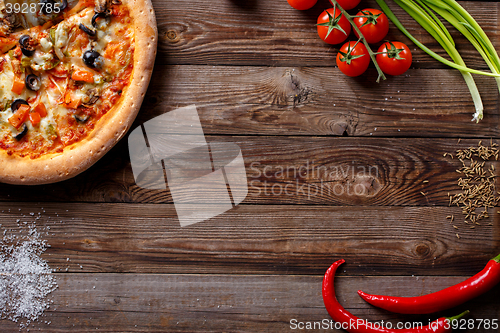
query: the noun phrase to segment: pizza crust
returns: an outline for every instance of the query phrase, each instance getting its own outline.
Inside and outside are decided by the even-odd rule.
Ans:
[[[22,184],[31,185],[52,183],[68,179],[86,170],[96,162],[107,152],[127,133],[139,110],[146,92],[152,73],[156,54],[158,35],[154,11],[150,0],[127,0],[127,6],[129,7],[134,26],[134,41],[135,45],[134,58],[134,65],[129,85],[124,90],[121,98],[97,123],[95,127],[85,139],[64,148],[63,152],[44,155],[33,160],[29,157],[9,156],[6,151],[0,151],[0,182],[15,184]]]

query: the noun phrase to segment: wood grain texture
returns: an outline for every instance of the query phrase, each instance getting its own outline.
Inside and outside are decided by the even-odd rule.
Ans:
[[[51,294],[54,303],[41,320],[32,326],[30,331],[53,332],[228,332],[294,332],[290,323],[293,318],[304,325],[308,322],[312,325],[325,319],[329,325],[330,319],[324,307],[321,295],[322,276],[281,276],[209,275],[105,274],[57,274],[59,288]],[[340,271],[336,281],[336,292],[340,303],[355,315],[373,322],[384,320],[396,325],[400,323],[416,324],[420,322],[425,324],[441,315],[454,315],[466,309],[475,309],[466,319],[497,319],[500,314],[496,301],[500,295],[500,288],[495,288],[489,293],[454,309],[438,314],[419,316],[398,315],[374,308],[364,302],[355,292],[359,289],[407,295],[417,295],[438,290],[464,280],[466,276],[448,277],[392,277],[389,282],[386,277],[351,277]],[[2,331],[17,331],[17,324],[4,321],[0,323]],[[469,332],[491,332],[492,330],[476,329]],[[339,333],[343,330],[327,330]]]
[[[471,122],[474,106],[468,89],[459,71],[450,69],[409,70],[405,75],[388,79],[377,85],[375,69],[370,69],[367,74],[357,78],[349,78],[336,69],[324,67],[304,67],[174,66],[156,66],[151,84],[135,125],[137,125],[176,108],[193,104],[197,106],[205,134],[258,135],[301,135],[409,137],[421,136],[426,137],[499,137],[499,93],[494,78],[479,76],[475,79],[483,101],[485,112],[484,120],[479,123]]]
[[[316,6],[307,11],[298,11],[289,6],[286,1],[245,1],[237,0],[210,2],[201,0],[189,1],[158,0],[153,2],[158,22],[159,42],[157,62],[163,64],[249,65],[292,66],[335,66],[335,59],[338,48],[325,43],[318,37],[315,25],[318,16],[326,8],[332,7],[327,0],[320,0]],[[498,46],[498,2],[482,2],[480,7],[474,2],[460,2],[480,24],[493,42]],[[387,2],[396,15],[407,29],[419,40],[432,49],[444,56],[439,45],[417,24],[407,14],[392,3]],[[481,58],[468,41],[451,30],[458,49],[469,66],[477,68],[486,68]],[[417,68],[445,68],[442,64],[432,58],[416,47],[412,46],[414,57],[413,66]],[[399,40],[410,45],[414,45],[391,23],[390,31],[386,39]],[[379,8],[374,0],[363,1],[362,8]]]
[[[166,273],[225,274],[323,274],[332,261],[343,258],[352,264],[347,267],[349,275],[373,274],[378,275],[472,275],[484,267],[487,261],[497,253],[500,246],[500,232],[497,215],[472,230],[457,217],[453,224],[445,217],[456,213],[456,209],[444,207],[370,207],[280,206],[241,205],[207,221],[181,228],[173,205],[123,204],[83,204],[30,203],[9,205],[10,211],[4,210],[0,216],[0,225],[11,233],[33,220],[51,246],[44,255],[51,267],[61,272]]]
[[[243,204],[298,204],[385,206],[449,206],[449,194],[459,193],[457,182],[460,176],[456,171],[462,164],[458,161],[442,154],[477,145],[479,140],[463,140],[459,143],[454,139],[396,138],[366,138],[320,137],[208,136],[208,142],[233,142],[241,148],[245,163],[249,192]],[[132,173],[125,139],[110,153],[89,170],[73,179],[56,184],[32,187],[16,186],[0,184],[0,199],[4,201],[32,201],[107,202],[164,203],[172,203],[172,198],[169,190],[148,190],[136,186]],[[500,166],[494,161],[497,171]]]
[[[51,246],[43,256],[57,273],[59,288],[51,295],[55,304],[29,331],[62,332],[289,332],[292,317],[304,323],[329,319],[320,296],[322,275],[332,262],[342,257],[347,260],[336,279],[338,300],[355,315],[374,321],[424,321],[470,309],[474,319],[500,319],[500,288],[445,313],[428,316],[400,316],[370,307],[357,296],[356,291],[400,295],[420,295],[455,284],[478,272],[500,249],[500,215],[493,209],[491,216],[474,229],[463,223],[458,207],[448,207],[448,194],[457,191],[459,162],[442,154],[500,137],[499,94],[493,79],[475,76],[485,107],[485,120],[478,124],[470,122],[474,106],[460,74],[434,60],[415,47],[413,65],[406,76],[391,77],[377,85],[373,65],[363,78],[347,79],[335,67],[336,46],[327,45],[318,38],[314,24],[321,10],[329,6],[327,0],[319,0],[316,7],[306,12],[295,11],[283,0],[260,0],[188,1],[154,0],[160,38],[155,70],[143,106],[133,128],[159,115],[190,104],[196,104],[208,142],[232,142],[242,148],[250,192],[242,205],[207,221],[181,229],[169,190],[159,192],[138,188],[132,175],[126,137],[94,166],[74,179],[51,185],[26,187],[0,184],[0,230],[12,234],[33,221]],[[485,29],[495,46],[500,46],[499,2],[461,2]],[[453,36],[468,66],[486,69],[477,53],[452,29]],[[406,27],[428,46],[437,50],[437,46],[414,22],[389,2]],[[0,332],[18,332],[18,324],[3,320],[0,324]],[[388,39],[408,40],[392,26]],[[363,6],[375,6],[374,0],[363,1]],[[477,328],[469,332],[492,332]],[[445,217],[454,215],[454,223]]]

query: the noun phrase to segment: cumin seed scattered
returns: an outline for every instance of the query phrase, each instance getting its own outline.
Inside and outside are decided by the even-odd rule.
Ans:
[[[461,208],[466,224],[470,222],[476,225],[480,225],[478,221],[489,217],[488,209],[497,206],[500,199],[499,192],[497,192],[495,182],[495,166],[492,164],[486,166],[487,161],[489,164],[494,157],[496,161],[500,152],[498,145],[490,140],[490,146],[484,146],[480,140],[477,147],[470,147],[467,149],[457,149],[455,155],[462,164],[461,168],[455,171],[461,175],[456,184],[462,189],[460,193],[452,195],[448,193],[450,200],[449,205],[455,205]],[[445,153],[449,155],[453,158],[453,154]],[[479,212],[480,207],[484,209]],[[500,214],[500,210],[496,212]],[[454,217],[451,217],[452,222]]]

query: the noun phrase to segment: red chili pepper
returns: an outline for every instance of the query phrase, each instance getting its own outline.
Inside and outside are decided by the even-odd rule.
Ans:
[[[498,256],[490,260],[484,269],[479,273],[460,283],[434,293],[416,297],[398,297],[379,295],[371,295],[359,290],[358,293],[365,301],[375,306],[395,313],[412,314],[425,314],[442,311],[464,303],[484,293],[492,288],[500,282],[500,254]]]
[[[355,316],[343,308],[336,299],[334,285],[334,279],[336,270],[345,260],[341,259],[332,264],[325,273],[322,286],[322,293],[325,306],[332,319],[341,324],[341,327],[345,330],[351,333],[440,333],[451,332],[452,328],[451,321],[458,319],[470,311],[467,311],[457,316],[449,318],[442,317],[430,323],[426,326],[422,326],[412,329],[391,329],[383,327],[377,323],[371,323]]]

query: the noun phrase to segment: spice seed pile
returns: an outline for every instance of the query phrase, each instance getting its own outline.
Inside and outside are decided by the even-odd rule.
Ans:
[[[480,224],[479,221],[489,217],[488,209],[496,206],[500,200],[499,192],[496,191],[495,180],[495,168],[493,164],[489,162],[489,167],[485,164],[491,159],[497,160],[500,152],[497,144],[491,142],[489,147],[482,145],[482,141],[479,141],[478,146],[462,150],[457,150],[455,155],[446,152],[444,156],[456,157],[462,164],[462,168],[456,170],[461,176],[458,180],[458,185],[462,190],[459,194],[452,195],[448,192],[449,200],[449,205],[456,205],[462,209],[462,213],[465,217],[465,223],[469,225],[473,228]],[[448,217],[453,222],[453,216]],[[454,225],[457,230],[459,228]]]

